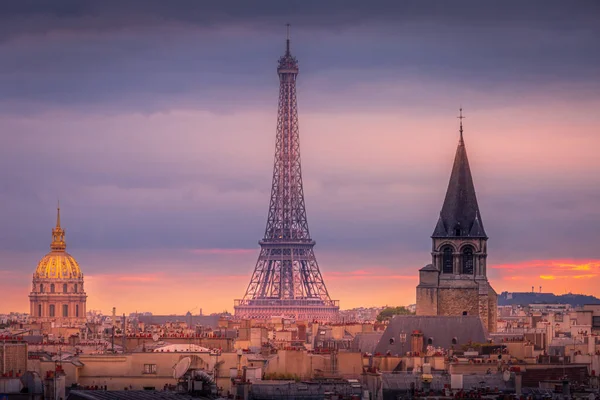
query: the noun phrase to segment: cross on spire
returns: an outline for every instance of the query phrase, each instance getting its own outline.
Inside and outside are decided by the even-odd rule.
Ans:
[[[463,140],[463,129],[462,120],[467,117],[464,117],[462,114],[462,106],[459,110],[459,115],[460,116],[456,117],[460,119],[460,141],[462,144]]]

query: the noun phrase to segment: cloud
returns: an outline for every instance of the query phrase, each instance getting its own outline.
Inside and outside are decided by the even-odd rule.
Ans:
[[[299,84],[304,94],[303,109],[329,111],[342,108],[398,109],[397,103],[416,104],[430,102],[431,93],[441,94],[455,102],[471,98],[478,93],[497,93],[508,102],[536,91],[540,96],[569,99],[596,96],[600,54],[595,50],[596,38],[600,32],[592,15],[597,5],[590,3],[575,9],[556,2],[536,6],[514,2],[491,5],[468,1],[452,7],[385,2],[376,7],[359,2],[252,5],[236,2],[236,6],[183,3],[176,5],[132,1],[128,7],[105,4],[64,4],[48,7],[6,6],[0,24],[0,49],[6,56],[0,62],[0,100],[4,112],[36,113],[63,107],[89,112],[98,111],[113,113],[125,110],[147,113],[186,108],[228,113],[232,110],[271,104],[276,88],[275,62],[283,50],[283,21],[294,18],[293,50],[300,58],[301,72]],[[344,103],[331,99],[344,95]],[[359,95],[366,90],[369,97]],[[440,106],[442,101],[428,105]]]
[[[600,260],[584,260],[562,259],[557,260],[536,260],[526,261],[515,264],[510,264],[492,265],[491,268],[494,269],[523,270],[528,270],[532,268],[543,268],[547,270],[549,269],[557,271],[583,271],[600,270]]]
[[[600,259],[548,259],[546,260],[531,260],[514,263],[495,265],[491,265],[488,271],[488,275],[493,277],[492,284],[496,289],[501,288],[508,291],[531,291],[534,286],[545,292],[552,292],[559,294],[570,292],[600,296],[595,283],[600,273]],[[582,271],[587,272],[582,275]]]
[[[200,282],[215,282],[223,271],[236,279],[226,288],[239,297],[256,261],[259,240],[264,232],[272,170],[278,86],[275,64],[283,49],[283,22],[292,22],[292,51],[301,59],[298,88],[304,185],[309,223],[323,273],[331,279],[330,292],[356,303],[370,301],[353,295],[360,290],[382,293],[374,302],[412,302],[415,271],[430,260],[430,237],[442,203],[457,140],[456,108],[462,103],[466,110],[465,136],[482,215],[490,238],[491,281],[527,290],[543,276],[572,276],[573,287],[597,293],[592,284],[597,254],[600,188],[597,166],[599,105],[597,2],[582,2],[575,8],[560,2],[504,2],[495,4],[465,1],[457,5],[392,2],[265,2],[227,7],[219,3],[134,1],[123,4],[81,1],[40,3],[24,1],[0,3],[0,134],[4,144],[0,148],[0,221],[0,251],[25,253],[1,269],[29,271],[9,278],[27,291],[30,271],[47,248],[57,197],[61,200],[69,248],[101,291],[107,275],[121,288],[140,277],[139,297],[143,284],[158,290],[159,283],[180,284],[161,273],[192,276]],[[97,304],[108,305],[114,297],[103,292]],[[123,304],[139,304],[133,295],[122,299]],[[218,308],[229,302],[208,298]],[[563,279],[552,280],[557,291]]]

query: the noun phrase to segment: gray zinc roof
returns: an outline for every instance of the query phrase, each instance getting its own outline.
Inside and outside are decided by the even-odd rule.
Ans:
[[[487,333],[479,316],[396,316],[390,322],[381,339],[375,348],[375,352],[384,354],[389,351],[393,354],[402,354],[402,350],[406,352],[411,350],[411,332],[420,330],[423,334],[424,351],[428,343],[428,339],[431,338],[433,346],[447,349],[451,349],[453,339],[456,339],[458,345],[466,344],[470,341],[473,342],[484,343],[487,339]],[[400,332],[406,333],[407,337],[403,349],[400,339]],[[392,344],[389,340],[394,339]]]

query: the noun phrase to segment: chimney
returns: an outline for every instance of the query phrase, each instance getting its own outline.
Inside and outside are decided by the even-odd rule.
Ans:
[[[423,352],[423,334],[419,331],[414,331],[411,335],[411,351],[415,353],[419,353]]]
[[[122,343],[123,351],[125,354],[127,342],[126,341],[127,336],[126,335],[126,331],[127,327],[126,322],[126,318],[125,313],[123,313],[122,328],[122,335],[123,333],[122,339]]]

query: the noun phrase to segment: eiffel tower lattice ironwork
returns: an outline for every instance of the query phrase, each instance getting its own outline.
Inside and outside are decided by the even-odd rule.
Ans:
[[[332,321],[336,319],[339,311],[339,302],[331,299],[324,282],[313,249],[315,242],[310,237],[305,207],[301,170],[299,134],[296,93],[296,79],[299,71],[297,59],[290,53],[289,26],[285,54],[279,59],[277,71],[280,83],[275,156],[269,211],[264,238],[259,242],[261,249],[253,274],[243,299],[235,301],[235,315],[240,318],[267,319],[273,316],[285,316],[303,320]]]

